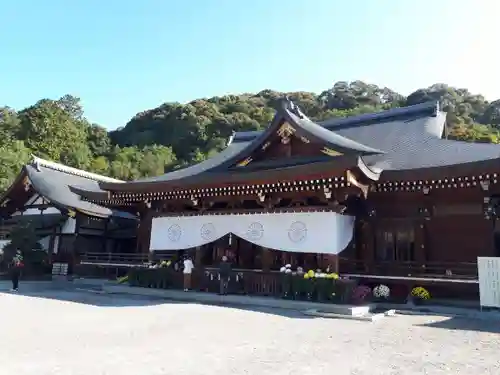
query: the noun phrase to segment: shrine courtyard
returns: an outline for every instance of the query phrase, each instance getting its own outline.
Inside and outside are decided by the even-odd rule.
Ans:
[[[261,309],[257,311],[226,307],[175,303],[136,297],[107,295],[74,290],[37,290],[16,295],[6,292],[0,293],[0,318],[2,325],[0,359],[0,374],[25,375],[65,374],[80,375],[109,374],[113,375],[200,374],[206,375],[251,374],[261,375],[328,374],[386,375],[395,374],[460,374],[483,375],[500,373],[498,350],[500,346],[500,323],[484,320],[402,315],[371,322],[306,317],[299,312]]]

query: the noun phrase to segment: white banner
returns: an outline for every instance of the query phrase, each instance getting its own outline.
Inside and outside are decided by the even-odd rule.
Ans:
[[[353,236],[354,217],[342,215],[331,212],[305,212],[303,213],[281,213],[238,215],[213,215],[154,218],[152,224],[150,250],[179,250],[192,248],[212,242],[230,233],[262,247],[278,250],[294,252],[313,253],[338,254],[347,247]]]

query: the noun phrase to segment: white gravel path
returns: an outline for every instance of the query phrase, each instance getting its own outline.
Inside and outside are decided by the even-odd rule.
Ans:
[[[355,374],[360,375],[466,374],[475,375],[500,374],[500,322],[453,319],[427,316],[396,316],[375,323],[303,317],[300,313],[284,312],[273,310],[259,312],[223,307],[168,303],[143,299],[92,294],[83,292],[52,292],[35,293],[30,297],[20,295],[0,294],[0,320],[2,324],[0,354],[0,374],[11,375],[79,374],[86,375],[132,375],[181,374],[225,375],[240,374],[263,375]],[[61,298],[85,303],[61,301]]]

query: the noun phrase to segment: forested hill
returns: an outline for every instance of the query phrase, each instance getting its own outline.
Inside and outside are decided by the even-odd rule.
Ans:
[[[17,112],[8,107],[0,107],[0,190],[4,190],[11,182],[23,164],[27,162],[32,154],[78,168],[126,180],[161,174],[165,171],[200,161],[223,148],[232,131],[255,130],[265,127],[273,117],[275,103],[285,94],[269,90],[265,90],[255,94],[232,95],[195,100],[187,104],[165,103],[157,108],[138,113],[123,127],[109,133],[102,124],[93,124],[86,119],[78,98],[67,95],[57,100],[43,99],[29,107]],[[418,90],[406,97],[391,90],[362,82],[356,81],[351,83],[339,82],[321,93],[297,92],[287,94],[312,118],[318,120],[334,117],[342,117],[435,100],[440,100],[443,109],[448,112],[449,137],[471,141],[499,143],[500,115],[500,99],[489,103],[480,95],[473,95],[466,89],[459,89],[440,84]]]

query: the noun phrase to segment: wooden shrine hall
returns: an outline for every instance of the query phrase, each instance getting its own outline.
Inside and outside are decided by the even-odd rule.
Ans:
[[[276,270],[286,263],[306,267],[332,267],[341,273],[368,277],[477,278],[477,256],[498,256],[500,252],[500,228],[497,219],[499,201],[500,145],[469,143],[446,139],[446,114],[434,102],[353,117],[316,122],[310,119],[286,97],[277,109],[274,119],[264,131],[234,133],[225,149],[215,156],[198,164],[160,176],[129,182],[100,181],[92,186],[70,186],[71,190],[90,203],[116,210],[136,211],[140,217],[138,233],[138,249],[141,253],[182,251],[192,253],[198,266],[208,266],[218,261],[222,254],[229,255],[236,268]]]
[[[110,208],[83,201],[69,189],[69,185],[82,186],[96,186],[100,182],[120,183],[121,181],[87,172],[39,158],[34,156],[32,161],[24,166],[10,187],[0,198],[0,210],[2,243],[8,243],[10,231],[19,223],[28,222],[33,225],[43,250],[47,251],[52,261],[73,262],[78,255],[91,249],[96,252],[117,252],[122,253],[135,252],[137,219],[134,213]]]

